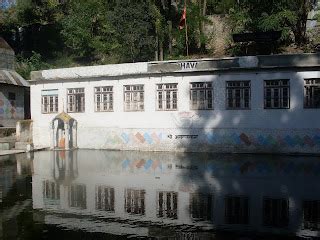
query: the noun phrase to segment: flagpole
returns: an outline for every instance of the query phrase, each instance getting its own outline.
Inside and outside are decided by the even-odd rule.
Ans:
[[[185,34],[186,48],[186,53],[187,57],[189,56],[188,43],[188,31],[187,20],[187,16],[186,14],[185,23]],[[187,9],[187,0],[185,0],[185,9]]]

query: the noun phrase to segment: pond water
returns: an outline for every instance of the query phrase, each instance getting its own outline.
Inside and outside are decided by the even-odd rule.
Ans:
[[[13,155],[0,158],[0,239],[125,239],[130,238],[153,239],[215,239],[219,240],[236,239],[316,239],[320,234],[320,158],[307,156],[238,155],[175,153],[126,152],[90,150],[66,151],[45,151],[28,154]]]

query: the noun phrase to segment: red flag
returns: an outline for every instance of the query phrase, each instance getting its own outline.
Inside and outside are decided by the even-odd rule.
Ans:
[[[183,10],[179,25],[179,29],[181,30],[185,27],[186,23],[186,5],[185,5]]]

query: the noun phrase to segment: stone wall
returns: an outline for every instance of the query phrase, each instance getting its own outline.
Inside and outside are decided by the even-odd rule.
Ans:
[[[22,142],[31,143],[32,141],[32,120],[22,120],[17,122],[16,131],[16,138],[17,142]]]
[[[18,120],[20,120],[24,119],[24,94],[25,90],[23,87],[19,87],[12,85],[0,84],[0,126],[7,127],[15,127]],[[14,93],[15,95],[15,100],[9,100],[9,93]]]

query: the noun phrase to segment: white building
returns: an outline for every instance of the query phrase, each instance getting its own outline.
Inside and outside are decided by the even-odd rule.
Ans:
[[[239,152],[320,153],[320,72],[320,54],[303,54],[301,55],[282,55],[177,61],[124,64],[47,70],[32,73],[31,90],[31,109],[33,122],[33,140],[36,147],[78,148],[156,151],[192,151]]]

